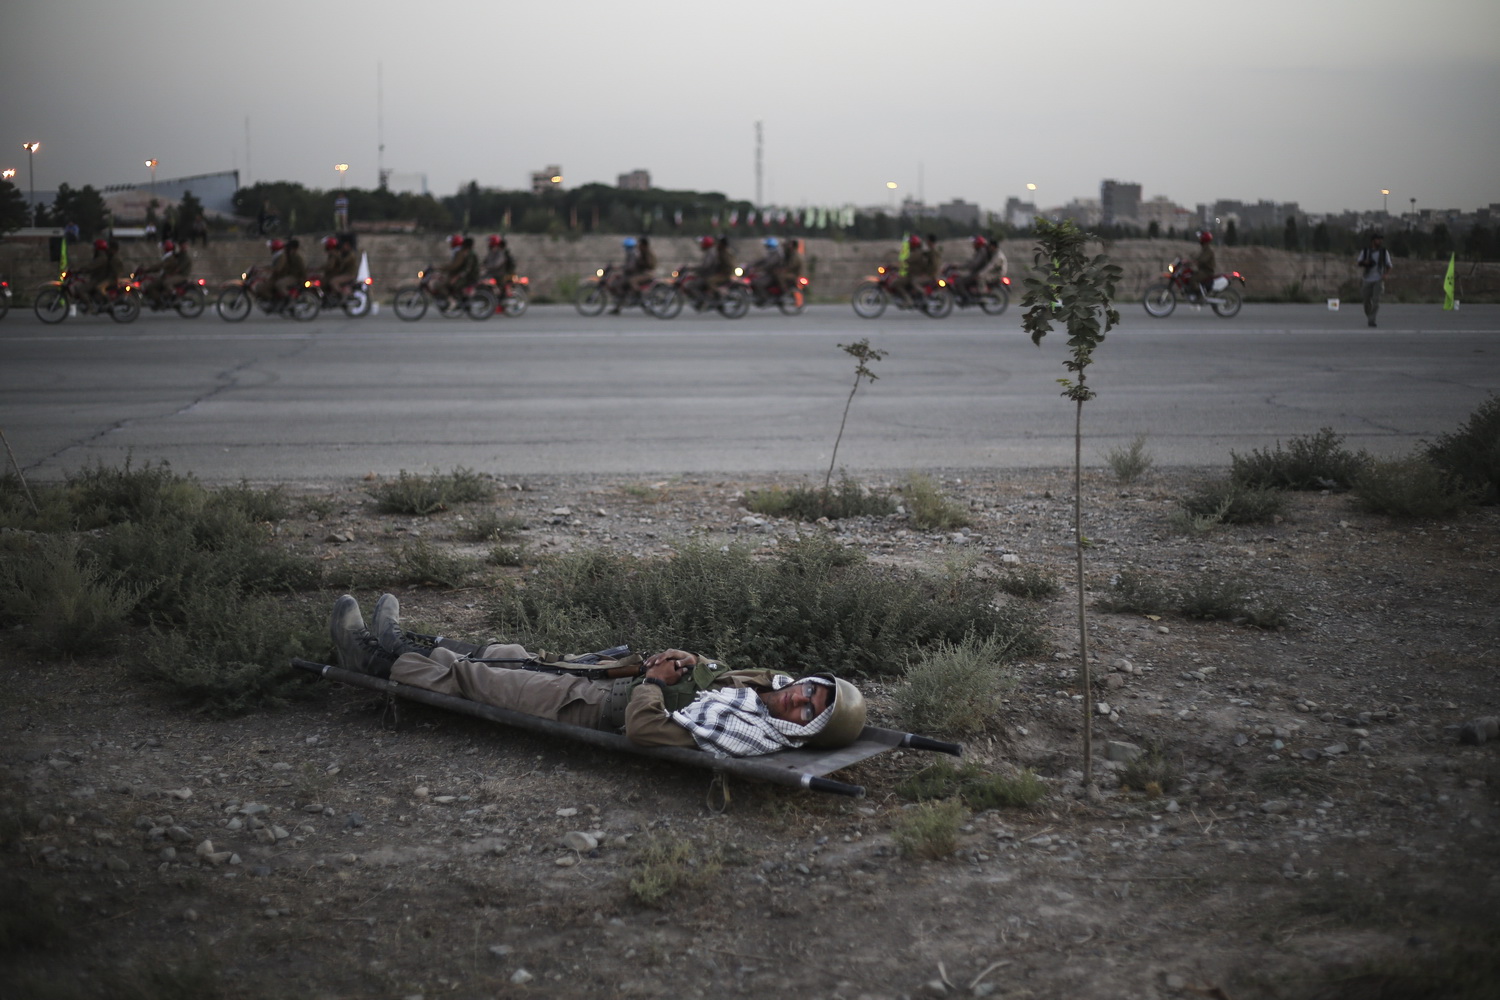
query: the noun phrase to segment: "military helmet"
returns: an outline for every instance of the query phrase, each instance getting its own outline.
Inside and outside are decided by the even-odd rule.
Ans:
[[[830,717],[821,730],[806,741],[806,745],[814,747],[843,747],[855,742],[865,727],[867,710],[864,696],[854,684],[841,678],[833,678],[834,694]]]

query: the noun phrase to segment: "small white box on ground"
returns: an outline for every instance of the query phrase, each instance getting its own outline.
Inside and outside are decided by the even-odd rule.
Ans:
[[[1329,298],[1327,301],[1327,307],[1329,311],[1339,311],[1340,305],[1340,299],[1336,298]]]

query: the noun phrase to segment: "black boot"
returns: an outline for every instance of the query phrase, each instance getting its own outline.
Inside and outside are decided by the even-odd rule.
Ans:
[[[428,656],[440,642],[432,638],[407,632],[400,625],[400,613],[399,600],[393,595],[388,593],[383,595],[376,601],[373,617],[373,632],[379,647],[394,658],[410,651]]]

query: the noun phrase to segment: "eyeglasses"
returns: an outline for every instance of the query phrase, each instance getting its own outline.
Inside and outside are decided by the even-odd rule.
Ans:
[[[820,714],[813,702],[820,686],[814,682],[808,681],[799,686],[802,695],[806,703],[797,709],[798,721],[804,725],[808,724]]]

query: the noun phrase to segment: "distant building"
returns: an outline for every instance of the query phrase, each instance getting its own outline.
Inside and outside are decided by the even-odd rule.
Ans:
[[[1141,185],[1137,183],[1124,183],[1113,180],[1104,180],[1101,184],[1100,207],[1102,225],[1134,224],[1137,220],[1141,196]]]
[[[1135,221],[1144,229],[1148,230],[1154,221],[1161,236],[1173,232],[1180,234],[1191,231],[1200,224],[1196,213],[1192,210],[1172,202],[1165,196],[1159,195],[1138,205]]]
[[[556,164],[545,167],[542,171],[535,171],[531,173],[531,192],[536,195],[542,195],[548,192],[562,189],[562,168]]]
[[[1035,219],[1038,213],[1034,202],[1024,202],[1014,197],[1008,197],[1003,212],[1003,224],[1007,227],[1013,229],[1031,229],[1034,225]]]
[[[951,202],[940,204],[937,209],[937,217],[962,225],[978,228],[980,220],[980,210],[978,205],[965,202],[959,198]]]
[[[1078,198],[1062,206],[1047,209],[1043,214],[1055,221],[1071,220],[1080,227],[1086,228],[1095,226],[1099,224],[1102,212],[1099,202],[1094,199]]]
[[[617,188],[622,190],[647,191],[651,189],[651,182],[649,170],[638,169],[617,176]]]

